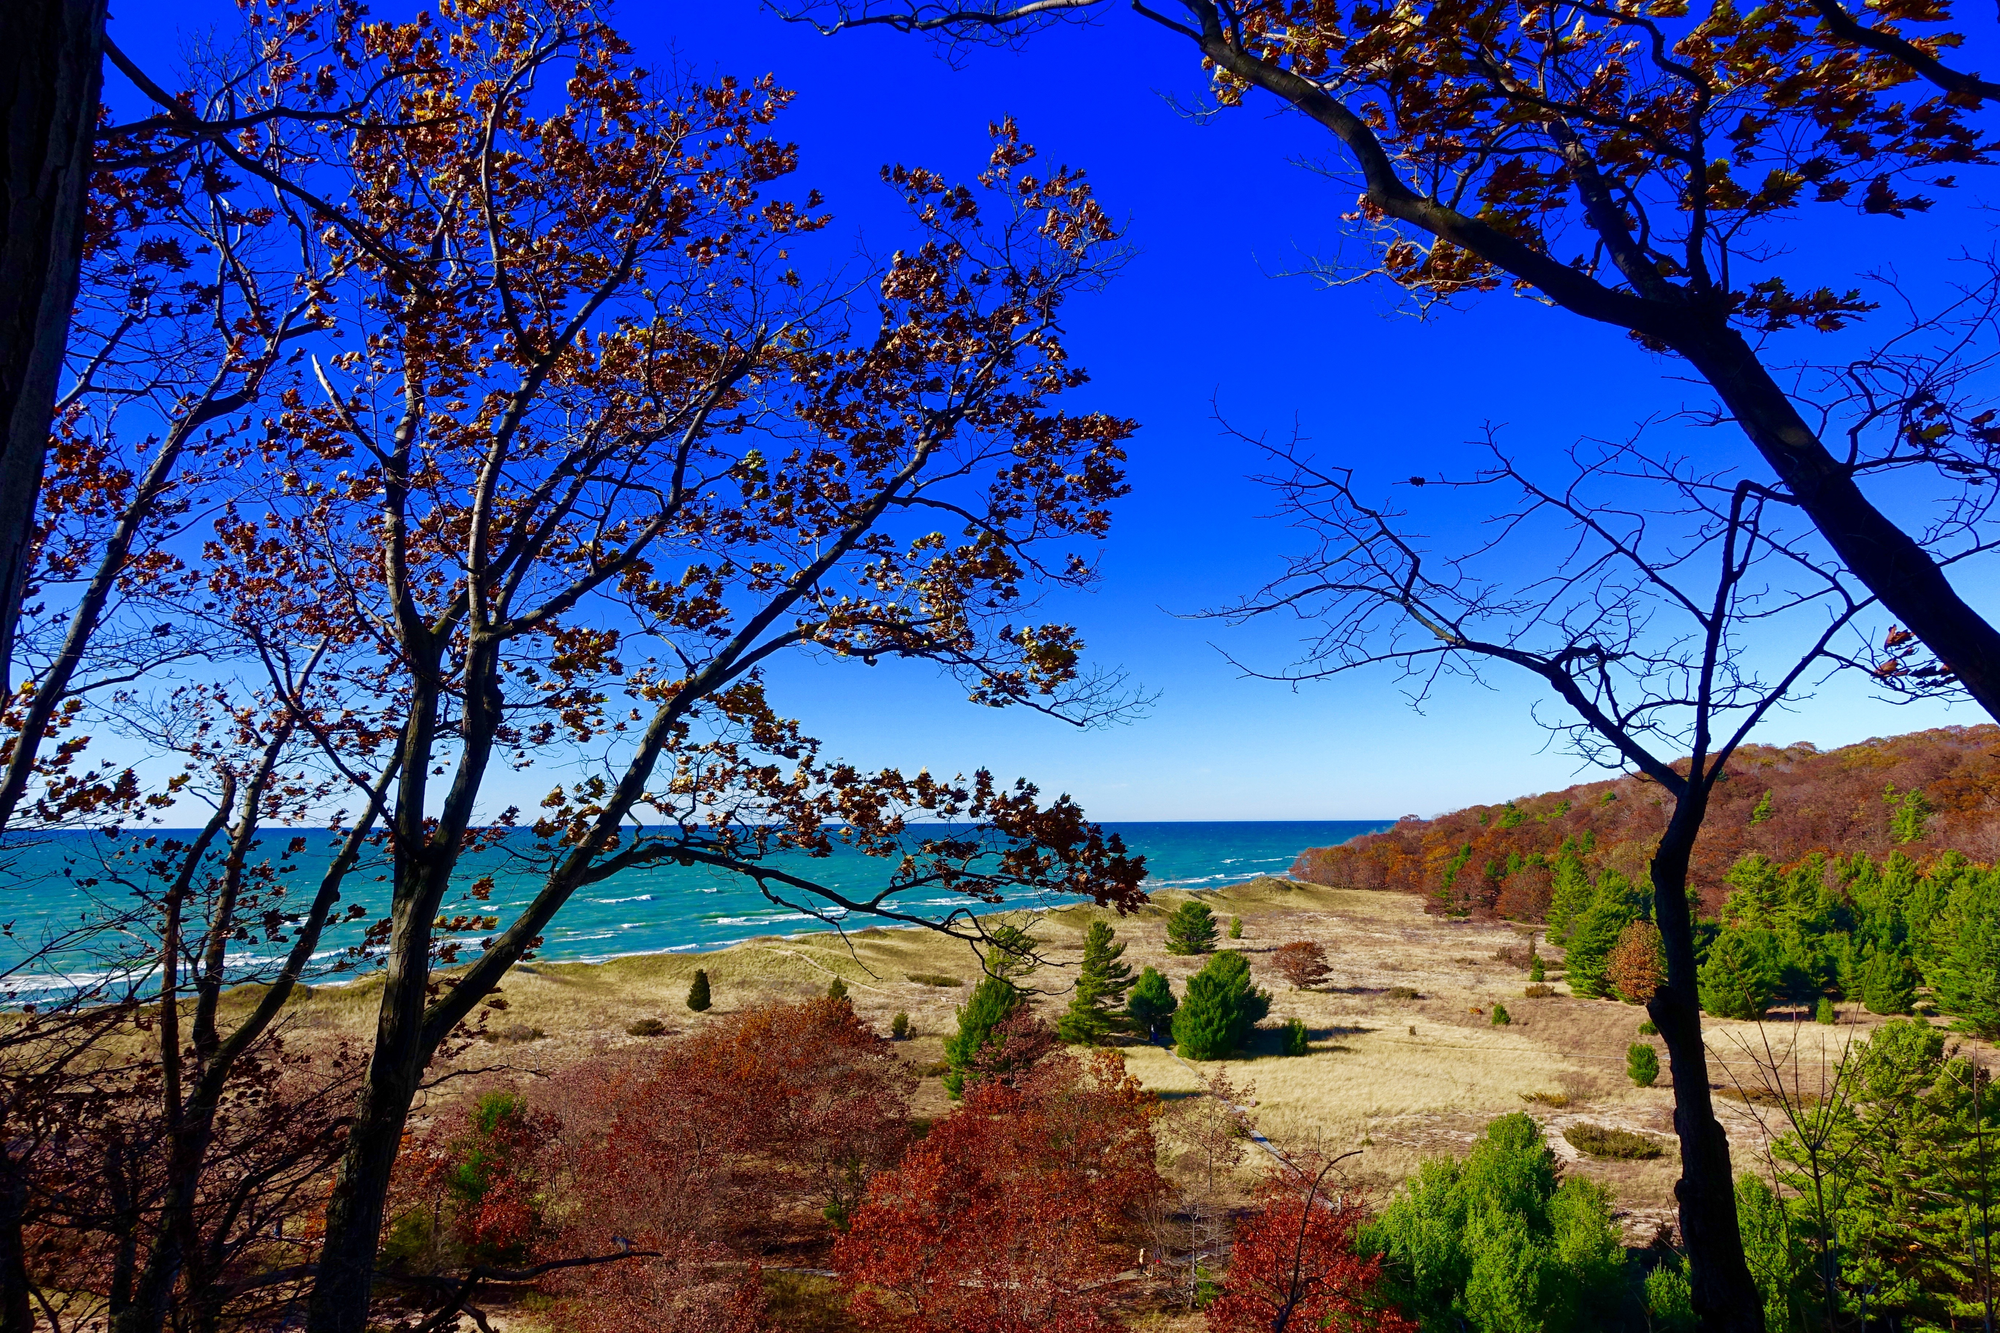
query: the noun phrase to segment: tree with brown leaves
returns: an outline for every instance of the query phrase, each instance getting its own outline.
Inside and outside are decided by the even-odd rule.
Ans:
[[[1842,331],[1879,306],[1851,274],[1811,273],[1793,259],[1783,233],[1828,206],[1889,218],[1929,209],[1934,191],[1997,159],[1977,114],[1995,86],[1944,66],[1938,56],[1963,41],[1945,4],[1876,5],[1863,25],[1837,0],[1795,0],[1746,12],[1724,2],[1693,6],[1611,0],[1561,10],[1516,0],[1430,0],[1416,7],[1341,6],[1318,0],[1180,0],[1158,8],[1134,5],[1139,18],[1187,45],[1219,110],[1268,95],[1338,146],[1344,164],[1327,170],[1358,191],[1348,222],[1373,261],[1316,270],[1331,285],[1373,276],[1425,307],[1508,291],[1621,331],[1700,376],[1770,470],[1770,494],[1806,515],[1843,562],[1939,662],[1913,666],[1887,643],[1871,663],[1887,683],[1923,688],[1950,678],[2000,718],[2000,632],[1953,588],[1946,570],[1989,544],[1987,487],[2000,473],[2000,429],[1967,380],[1993,356],[1993,274],[1975,271],[1971,294],[1942,314],[1952,330],[1919,326],[1864,355],[1782,384],[1765,346],[1783,334]],[[829,31],[875,25],[958,44],[1015,41],[1040,28],[1109,16],[1110,0],[782,0],[777,9]],[[1897,473],[1916,473],[1951,517],[1937,530],[1905,528],[1870,490]]]
[[[864,321],[795,271],[825,217],[816,196],[769,197],[795,160],[769,129],[787,98],[769,83],[664,89],[632,67],[617,32],[569,0],[515,1],[403,24],[288,20],[273,38],[328,53],[326,97],[345,106],[376,98],[368,127],[274,116],[214,141],[246,180],[243,199],[301,219],[321,288],[305,386],[275,419],[267,491],[218,523],[217,559],[274,607],[243,633],[280,694],[321,641],[343,644],[339,700],[295,703],[301,730],[358,795],[385,783],[392,905],[377,934],[385,977],[368,1074],[328,1212],[308,1322],[314,1333],[356,1333],[366,1324],[373,1262],[397,1146],[426,1066],[577,889],[646,863],[704,864],[747,875],[777,901],[918,918],[894,894],[938,887],[978,904],[1050,889],[1130,906],[1144,868],[1065,800],[1044,804],[1030,785],[859,771],[831,760],[765,697],[761,669],[779,655],[934,661],[988,706],[1022,705],[1087,724],[1120,703],[1082,669],[1075,631],[1018,615],[1036,587],[1082,585],[1117,496],[1127,420],[1058,411],[1053,400],[1084,380],[1061,347],[1059,311],[1117,261],[1117,236],[1078,172],[1039,170],[1012,125],[998,127],[989,168],[973,186],[901,166],[884,178],[909,204],[917,238],[878,273]],[[528,906],[504,922],[452,885],[464,852],[517,822],[481,802],[497,768],[586,752],[600,770],[552,790],[533,831],[544,882]],[[881,890],[852,898],[768,862],[775,851],[828,855],[837,839],[884,862]],[[953,826],[946,837],[911,834],[912,817]],[[471,965],[450,980],[437,972],[471,944]]]
[[[1293,941],[1280,946],[1273,954],[1272,965],[1291,985],[1293,989],[1308,989],[1323,983],[1331,973],[1324,946],[1314,941]]]

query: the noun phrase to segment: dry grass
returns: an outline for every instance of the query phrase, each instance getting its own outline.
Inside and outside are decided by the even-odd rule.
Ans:
[[[1221,917],[1241,916],[1244,938],[1232,942],[1275,998],[1266,1029],[1245,1058],[1226,1062],[1232,1081],[1253,1086],[1259,1127],[1278,1144],[1364,1150],[1353,1171],[1356,1185],[1384,1187],[1403,1179],[1421,1156],[1463,1150],[1493,1116],[1525,1109],[1542,1122],[1551,1147],[1575,1169],[1612,1184],[1637,1238],[1670,1213],[1677,1161],[1606,1162],[1584,1158],[1561,1137],[1565,1128],[1585,1121],[1652,1135],[1671,1135],[1671,1087],[1634,1088],[1624,1076],[1625,1053],[1645,1013],[1617,1002],[1572,999],[1561,986],[1545,999],[1521,1000],[1527,927],[1426,918],[1415,897],[1327,888],[1268,878],[1199,895],[1169,890],[1126,919],[1088,906],[1006,916],[1019,924],[1035,921],[1048,965],[1029,981],[1049,1018],[1066,1002],[1084,931],[1095,918],[1112,919],[1134,972],[1150,964],[1174,980],[1177,993],[1205,960],[1164,953],[1164,919],[1180,901],[1198,895]],[[894,1012],[908,1012],[917,1036],[898,1048],[917,1069],[934,1068],[979,964],[968,945],[923,931],[874,928],[849,934],[757,939],[714,952],[631,957],[600,964],[535,964],[517,970],[505,983],[505,1011],[485,1011],[490,1029],[545,1033],[527,1042],[471,1045],[463,1063],[545,1071],[659,1039],[626,1034],[650,1017],[672,1035],[759,1004],[804,999],[840,976],[859,1015],[886,1033]],[[1763,1089],[1777,1065],[1798,1095],[1810,1094],[1845,1042],[1865,1035],[1881,1020],[1846,1012],[1842,1024],[1708,1022],[1711,1082],[1723,1089]],[[363,1037],[373,1023],[377,981],[320,989],[292,1008],[300,1031]],[[1755,1160],[1780,1119],[1768,1099],[1752,1090],[1749,1101],[1718,1095],[1717,1110],[1743,1162]],[[1317,990],[1296,991],[1275,974],[1270,955],[1281,944],[1299,938],[1325,945],[1332,974]],[[1125,1050],[1133,1074],[1168,1097],[1193,1093],[1197,1077],[1163,1049],[1132,1043]],[[1308,1056],[1282,1058],[1274,1028],[1292,1016],[1305,1022],[1312,1042]],[[697,966],[710,972],[714,1009],[697,1016],[683,1003]],[[927,1077],[918,1095],[917,1116],[937,1116],[950,1106],[936,1077]],[[1514,1001],[1513,1024],[1493,1028],[1485,1016],[1496,1001]]]

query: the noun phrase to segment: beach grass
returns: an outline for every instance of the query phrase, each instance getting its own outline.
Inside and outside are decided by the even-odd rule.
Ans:
[[[1646,1014],[1637,1006],[1568,997],[1526,998],[1525,946],[1538,927],[1430,918],[1412,895],[1337,889],[1266,877],[1223,889],[1161,892],[1133,915],[1082,905],[987,918],[1033,928],[1046,964],[1026,980],[1038,1009],[1052,1021],[1068,998],[1086,929],[1098,918],[1113,923],[1133,970],[1155,966],[1181,990],[1206,959],[1165,953],[1164,919],[1189,896],[1244,920],[1243,939],[1226,942],[1248,956],[1256,981],[1274,995],[1271,1015],[1241,1057],[1221,1063],[1234,1084],[1250,1088],[1259,1129],[1279,1146],[1359,1153],[1348,1168],[1355,1185],[1386,1188],[1405,1178],[1423,1156],[1462,1151],[1494,1116],[1523,1109],[1543,1123],[1551,1146],[1571,1168],[1616,1187],[1631,1235],[1670,1217],[1676,1161],[1589,1160],[1563,1141],[1563,1129],[1583,1121],[1671,1137],[1672,1095],[1665,1076],[1655,1088],[1635,1088],[1624,1075],[1625,1054]],[[686,1032],[755,1006],[808,999],[840,977],[859,1015],[885,1033],[895,1012],[908,1013],[916,1035],[899,1049],[919,1070],[934,1069],[981,963],[969,944],[926,929],[871,928],[753,939],[713,951],[631,956],[598,963],[528,963],[507,977],[500,996],[505,1008],[478,1011],[489,1041],[475,1040],[458,1063],[493,1065],[497,1047],[508,1068],[546,1073]],[[1807,1090],[1842,1049],[1882,1020],[1849,1012],[1842,1024],[1707,1021],[1712,1083],[1761,1087],[1760,1063],[1779,1063]],[[295,1031],[362,1038],[372,1026],[379,978],[318,988],[290,1008]],[[1123,1047],[1128,1069],[1167,1098],[1193,1094],[1212,1065],[1190,1067],[1162,1048],[1130,1040]],[[1769,1134],[1784,1127],[1768,1100],[1719,1098],[1716,1106],[1741,1161],[1757,1161]],[[1304,939],[1323,944],[1333,973],[1322,987],[1297,992],[1275,973],[1270,956],[1282,943]],[[1309,1030],[1308,1055],[1284,1057],[1276,1028],[1296,1016]],[[933,1118],[951,1105],[933,1075],[921,1084],[913,1114]],[[715,1007],[697,1015],[684,1004],[697,967],[709,973]],[[660,1037],[632,1037],[627,1030],[648,1017],[663,1025]],[[1494,1028],[1488,1018],[1495,1001],[1508,1004],[1514,1023]]]

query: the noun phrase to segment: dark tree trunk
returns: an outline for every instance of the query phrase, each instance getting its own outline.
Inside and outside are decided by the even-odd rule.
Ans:
[[[0,11],[0,178],[5,190],[0,196],[0,693],[10,684],[15,631],[32,553],[30,536],[69,325],[78,291],[88,183],[98,109],[106,0],[3,0]]]
[[[1667,959],[1667,981],[1647,1006],[1669,1052],[1675,1098],[1675,1124],[1680,1146],[1683,1173],[1675,1188],[1682,1242],[1689,1258],[1693,1305],[1705,1333],[1764,1333],[1762,1302],[1745,1260],[1735,1207],[1733,1174],[1727,1138],[1714,1114],[1701,1029],[1692,918],[1686,894],[1690,857],[1705,811],[1707,793],[1696,778],[1679,800],[1651,863],[1655,914]]]
[[[1939,565],[1917,541],[1870,503],[1852,476],[1828,450],[1738,332],[1722,326],[1675,344],[1716,390],[1745,433],[1850,571],[1947,666],[1988,714],[2000,720],[2000,632],[1956,593]]]
[[[27,1185],[22,1165],[10,1153],[0,1153],[0,1333],[33,1333],[35,1325],[30,1284],[26,1266],[23,1230],[23,1215],[26,1203]]]

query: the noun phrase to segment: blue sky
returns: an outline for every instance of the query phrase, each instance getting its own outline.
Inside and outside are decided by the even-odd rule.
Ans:
[[[1143,721],[1086,734],[1019,711],[980,711],[925,667],[793,667],[777,674],[777,698],[839,753],[857,762],[957,771],[981,765],[1073,795],[1104,819],[1336,819],[1428,814],[1575,781],[1576,760],[1550,749],[1527,713],[1535,689],[1451,687],[1418,715],[1387,676],[1359,676],[1300,689],[1242,678],[1218,650],[1278,668],[1294,651],[1286,626],[1239,630],[1186,616],[1227,602],[1266,581],[1296,541],[1248,475],[1260,464],[1210,420],[1214,403],[1242,426],[1286,431],[1295,418],[1320,448],[1401,474],[1432,470],[1490,422],[1522,449],[1557,449],[1581,436],[1624,437],[1639,418],[1704,398],[1617,334],[1509,297],[1419,323],[1366,286],[1330,292],[1278,273],[1337,250],[1352,191],[1293,164],[1330,151],[1325,135],[1264,101],[1200,123],[1174,107],[1200,91],[1188,49],[1120,6],[1101,27],[1049,32],[1020,51],[974,50],[954,69],[920,41],[877,31],[828,38],[776,19],[752,0],[637,4],[615,11],[644,62],[679,61],[697,76],[774,74],[799,95],[780,129],[802,147],[800,180],[825,192],[845,233],[878,252],[899,240],[895,201],[875,176],[883,162],[921,162],[969,176],[984,158],[987,122],[1011,113],[1046,159],[1086,167],[1113,214],[1127,220],[1136,256],[1110,289],[1072,308],[1070,352],[1095,375],[1085,400],[1143,422],[1099,591],[1066,604],[1099,661],[1123,668],[1160,698]],[[1958,245],[1985,246],[1989,224],[1959,211],[1906,223],[1819,212],[1793,247],[1837,284],[1851,277],[1854,253],[1896,255],[1925,282]],[[1970,708],[1889,708],[1839,684],[1768,727],[1763,739],[1831,744],[1983,717]],[[114,13],[113,35],[132,53],[169,51],[207,23],[228,31],[232,7],[213,1],[126,3]],[[1733,457],[1744,451],[1733,431],[1712,432],[1701,446]],[[546,775],[524,782],[517,800],[546,789]]]

